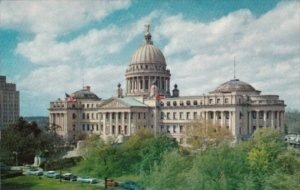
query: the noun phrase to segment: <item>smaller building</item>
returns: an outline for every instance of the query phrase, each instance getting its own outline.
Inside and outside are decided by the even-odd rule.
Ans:
[[[6,82],[6,77],[4,76],[0,76],[0,127],[4,127],[15,122],[19,117],[19,91],[16,90],[16,84]]]

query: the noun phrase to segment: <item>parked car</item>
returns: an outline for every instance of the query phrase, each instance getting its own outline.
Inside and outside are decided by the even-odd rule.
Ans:
[[[97,180],[94,178],[86,176],[81,176],[83,177],[78,176],[77,179],[78,182],[84,183],[88,183],[92,184],[97,183]]]
[[[73,181],[77,181],[77,176],[76,176],[71,173],[66,173],[62,175],[61,178],[65,180]]]
[[[106,182],[107,186],[113,187],[117,187],[119,184],[117,182],[112,179],[107,179]]]
[[[52,171],[46,171],[48,172],[44,172],[44,176],[51,178],[59,179],[60,178],[60,174],[58,172]]]
[[[42,176],[43,174],[43,169],[39,168],[30,168],[23,173],[29,175],[33,175]]]
[[[135,182],[131,181],[127,181],[125,182],[119,183],[119,186],[125,189],[132,190],[144,190],[143,186]]]

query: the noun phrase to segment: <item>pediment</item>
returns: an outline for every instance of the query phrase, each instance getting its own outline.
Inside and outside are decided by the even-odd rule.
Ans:
[[[115,99],[110,99],[112,100],[109,100],[106,102],[101,106],[99,107],[102,108],[126,108],[130,107],[126,104],[122,102]]]

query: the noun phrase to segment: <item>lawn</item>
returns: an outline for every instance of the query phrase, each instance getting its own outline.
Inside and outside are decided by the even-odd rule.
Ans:
[[[34,176],[18,176],[20,177],[8,178],[10,179],[1,180],[1,190],[97,190],[102,190],[105,188],[98,185],[82,184],[78,182],[74,182],[64,181],[61,182],[57,179],[52,179],[44,177],[38,178],[40,177]]]

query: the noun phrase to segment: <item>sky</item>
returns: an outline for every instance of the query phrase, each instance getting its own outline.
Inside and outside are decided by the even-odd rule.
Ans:
[[[264,94],[275,94],[285,101],[288,110],[300,109],[300,1],[252,0],[230,0],[226,1],[204,0],[169,0],[164,1],[156,0],[148,1],[144,0],[130,1],[125,0],[99,1],[54,1],[28,1],[0,1],[0,75],[6,76],[8,82],[16,83],[20,94],[20,115],[25,116],[47,116],[48,112],[49,102],[64,97],[66,93],[71,93],[82,88],[83,84],[91,86],[91,90],[100,97],[105,99],[115,95],[116,88],[119,81],[125,88],[125,70],[129,63],[134,52],[144,41],[145,24],[151,23],[150,31],[155,46],[161,49],[166,59],[168,67],[171,71],[171,85],[177,84],[181,95],[202,95],[208,93],[224,82],[233,79],[234,73],[234,58],[236,65],[236,77],[243,81],[248,83]]]

